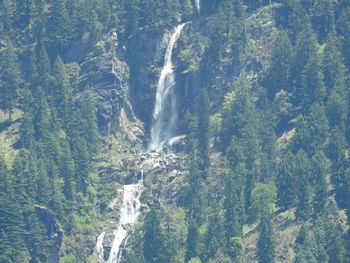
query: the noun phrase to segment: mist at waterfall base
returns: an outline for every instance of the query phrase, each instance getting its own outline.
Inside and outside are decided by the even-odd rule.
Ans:
[[[165,53],[164,64],[157,86],[156,98],[153,116],[153,123],[151,129],[151,142],[149,146],[149,150],[154,151],[160,151],[167,141],[175,135],[174,132],[178,120],[176,95],[175,86],[175,81],[174,68],[172,61],[173,48],[180,35],[180,34],[186,23],[178,25],[171,37]]]

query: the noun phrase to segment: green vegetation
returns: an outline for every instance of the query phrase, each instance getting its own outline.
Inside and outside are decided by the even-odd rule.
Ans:
[[[131,238],[124,261],[132,263],[152,263],[175,262],[183,263],[246,262],[256,260],[261,263],[284,262],[278,242],[286,232],[289,236],[287,247],[294,251],[290,263],[321,262],[347,263],[350,259],[350,55],[350,2],[346,0],[296,1],[202,0],[200,12],[192,0],[2,0],[0,4],[0,263],[25,262],[48,262],[54,248],[58,248],[60,260],[67,263],[94,262],[92,251],[99,215],[104,214],[110,200],[117,191],[110,182],[101,182],[97,170],[105,158],[123,163],[123,171],[118,171],[118,178],[129,175],[134,168],[128,161],[129,154],[117,142],[118,153],[102,150],[112,146],[108,142],[112,130],[105,130],[97,120],[96,105],[107,98],[114,101],[102,107],[102,114],[109,120],[108,127],[115,126],[122,108],[129,103],[118,88],[110,92],[112,99],[81,72],[86,66],[95,71],[94,65],[86,65],[83,57],[104,56],[110,48],[110,55],[123,57],[130,69],[130,81],[116,78],[124,88],[143,93],[133,79],[140,68],[153,69],[139,74],[146,84],[155,85],[158,64],[149,62],[149,54],[133,54],[136,36],[142,36],[142,51],[152,53],[153,45],[159,48],[164,31],[173,29],[180,21],[187,22],[173,54],[176,66],[178,97],[185,100],[179,104],[179,117],[183,118],[176,132],[187,135],[187,147],[181,154],[186,158],[186,175],[182,177],[172,200],[141,200],[149,207]],[[63,236],[63,244],[58,245],[51,228],[38,212],[39,207],[54,217],[55,226]],[[118,40],[110,47],[102,39],[116,30]],[[129,142],[126,137],[117,135],[117,139],[135,149],[138,142]],[[149,105],[138,106],[146,108],[153,103],[150,94],[142,94]],[[162,193],[154,184],[147,194]],[[294,229],[287,231],[284,222]],[[133,60],[137,55],[141,61]]]

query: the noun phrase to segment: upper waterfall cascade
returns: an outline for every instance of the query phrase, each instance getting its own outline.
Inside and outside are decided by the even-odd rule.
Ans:
[[[196,7],[198,11],[199,13],[200,11],[201,5],[200,0],[195,0]]]
[[[153,124],[151,128],[151,139],[150,150],[159,151],[167,140],[173,136],[174,130],[176,126],[177,120],[176,91],[174,90],[175,82],[174,68],[172,62],[172,57],[174,46],[179,37],[182,30],[187,23],[182,24],[178,25],[171,37],[166,50],[164,61],[164,65],[161,72],[157,87],[156,98],[153,116]]]

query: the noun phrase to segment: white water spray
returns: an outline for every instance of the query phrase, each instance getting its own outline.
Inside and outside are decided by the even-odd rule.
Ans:
[[[180,34],[186,23],[178,25],[177,27],[172,35],[167,48],[164,60],[164,65],[158,82],[157,89],[155,106],[153,116],[153,124],[151,130],[151,139],[150,150],[154,150],[159,151],[163,145],[167,140],[173,136],[173,132],[177,121],[176,96],[176,93],[174,89],[175,83],[175,79],[173,66],[172,61],[172,55],[174,46],[180,35]]]
[[[112,246],[107,263],[119,263],[122,255],[121,247],[124,241],[124,248],[126,247],[126,243],[129,236],[128,226],[134,226],[140,214],[140,210],[141,206],[140,198],[142,190],[142,179],[139,184],[126,185],[124,186],[123,195],[123,202],[120,211],[120,219],[118,228],[115,230],[113,232],[114,237]],[[102,261],[104,256],[103,241],[105,235],[104,231],[98,238],[96,246],[98,256]]]
[[[200,0],[195,0],[196,7],[198,12],[200,12],[201,5]]]

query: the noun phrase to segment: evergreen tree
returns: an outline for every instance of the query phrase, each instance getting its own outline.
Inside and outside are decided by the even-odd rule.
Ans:
[[[36,47],[36,61],[37,79],[34,80],[34,84],[39,85],[44,88],[44,89],[49,96],[53,96],[53,90],[51,86],[51,78],[50,73],[51,75],[51,70],[50,61],[44,45],[40,42]]]
[[[146,214],[144,226],[144,231],[143,252],[144,256],[147,261],[153,263],[163,262],[165,252],[165,248],[164,239],[159,218],[159,214],[153,206],[150,211]]]
[[[331,181],[334,184],[336,192],[336,199],[339,206],[343,207],[347,205],[346,196],[346,191],[344,186],[346,186],[345,182],[346,158],[346,141],[344,137],[343,131],[338,128],[331,131],[330,140],[327,153],[328,158],[331,160],[331,170],[332,174]]]
[[[260,219],[259,228],[259,237],[257,245],[257,254],[259,261],[259,263],[272,263],[274,262],[275,254],[275,249],[274,238],[271,219],[270,217],[264,217]]]
[[[195,258],[199,254],[198,252],[198,248],[199,236],[197,223],[192,219],[190,218],[187,234],[187,241],[186,250],[185,261],[188,262],[191,258]]]
[[[32,0],[16,0],[15,3],[15,16],[16,20],[14,21],[16,26],[20,28],[24,28],[28,26],[30,22],[34,6],[33,7],[34,4]]]
[[[1,228],[0,233],[0,262],[17,262],[14,260],[22,260],[16,256],[21,256],[25,249],[24,238],[24,231],[23,208],[17,201],[16,203],[15,195],[16,195],[21,193],[15,193],[13,187],[13,178],[10,170],[8,170],[7,166],[1,155],[0,158],[0,224]]]
[[[9,120],[12,120],[12,112],[16,102],[17,96],[17,91],[19,83],[20,77],[20,71],[17,59],[17,56],[13,46],[10,43],[7,48],[0,53],[0,95],[1,93],[0,100],[0,104],[2,105],[3,109],[7,111],[9,115]]]
[[[31,263],[42,262],[47,262],[48,258],[48,255],[49,251],[46,245],[48,241],[46,237],[47,235],[46,230],[42,224],[37,217],[35,213],[32,213],[28,216],[26,224],[27,223],[26,227],[28,232],[27,245],[29,253],[30,251],[30,256],[31,258],[29,262]]]
[[[322,102],[324,98],[325,94],[325,90],[323,82],[323,75],[321,69],[321,60],[316,52],[311,52],[309,59],[306,64],[304,69],[301,73],[301,86],[296,88],[300,88],[296,94],[297,98],[306,110],[308,107],[308,105],[312,105],[312,103],[317,102]]]
[[[61,144],[62,153],[60,165],[60,174],[64,179],[64,194],[67,200],[72,201],[74,200],[75,196],[75,175],[74,177],[75,170],[75,166],[71,152],[71,151],[67,142],[63,141]]]
[[[263,83],[266,89],[270,99],[274,99],[275,95],[278,91],[282,89],[286,91],[291,91],[290,82],[290,70],[291,62],[293,55],[293,48],[290,42],[287,32],[283,31],[279,31],[275,39],[271,57],[271,61]]]
[[[243,235],[242,231],[244,219],[244,204],[243,195],[244,179],[246,172],[245,168],[243,164],[239,165],[233,174],[234,175],[228,175],[225,181],[225,197],[224,201],[225,215],[226,235],[228,241],[233,237],[239,237]]]
[[[71,116],[72,104],[71,106],[72,100],[72,90],[66,70],[65,66],[62,61],[60,57],[58,57],[54,65],[53,72],[54,80],[53,103],[60,119],[62,123],[68,126],[70,124],[64,122],[73,116]]]
[[[309,60],[314,57],[314,61],[317,62],[316,57],[317,59],[316,50],[316,42],[309,20],[309,22],[304,25],[303,28],[298,35],[297,41],[296,43],[292,69],[291,73],[292,80],[295,80],[295,85],[297,101],[298,104],[302,103],[304,98],[304,94],[307,92],[304,90],[302,84],[303,74],[303,70],[305,75],[307,63],[310,61],[309,68],[312,69],[313,61]],[[313,76],[318,78],[318,73],[317,76]]]
[[[297,197],[298,195],[298,200],[296,212],[296,217],[305,220],[309,219],[312,213],[312,201],[311,197],[310,176],[310,161],[304,150],[300,150],[296,155],[296,162],[298,165],[296,171],[298,185],[297,189],[298,189]]]
[[[329,91],[332,90],[339,78],[340,79],[344,79],[344,71],[345,69],[342,60],[342,55],[338,48],[338,42],[335,36],[334,35],[330,35],[328,40],[327,40],[324,52],[323,64],[324,80],[326,86],[328,90],[327,94],[329,94]]]
[[[25,91],[24,97],[23,108],[24,112],[25,112],[22,118],[21,117],[20,134],[20,140],[23,148],[31,149],[34,145],[34,137],[33,116],[33,112],[31,111],[32,101],[32,97],[29,91]]]
[[[34,125],[35,135],[37,139],[42,139],[48,136],[48,135],[50,131],[50,120],[51,122],[49,107],[47,102],[46,97],[41,87],[40,86],[35,89],[34,94],[34,105],[35,111],[33,120]]]
[[[62,55],[64,51],[67,47],[71,39],[72,29],[67,9],[66,4],[66,0],[58,0],[54,1],[52,7],[50,11],[49,18],[47,26],[48,44],[50,55],[55,58],[58,55]]]
[[[328,197],[328,185],[326,177],[329,171],[330,165],[328,159],[322,151],[318,151],[313,157],[311,161],[312,173],[312,180],[315,185],[315,193],[313,205],[315,215],[318,215],[324,212],[326,205]]]
[[[219,204],[216,203],[209,215],[208,218],[208,224],[206,234],[204,238],[204,245],[206,249],[203,251],[204,257],[207,260],[215,257],[219,249],[223,247],[225,243],[224,240],[222,225],[222,220],[220,212],[220,208]]]
[[[297,195],[296,190],[297,180],[295,172],[296,168],[295,159],[294,155],[290,152],[287,152],[283,157],[280,163],[279,168],[279,172],[277,178],[277,203],[282,210],[286,210],[294,206],[296,202]]]
[[[198,109],[198,117],[197,115],[198,123],[198,138],[199,160],[199,168],[202,173],[204,178],[207,177],[207,174],[210,163],[209,156],[208,148],[209,140],[208,136],[209,130],[209,112],[210,104],[208,95],[206,90],[202,90],[199,96]]]

